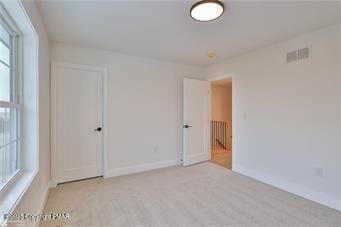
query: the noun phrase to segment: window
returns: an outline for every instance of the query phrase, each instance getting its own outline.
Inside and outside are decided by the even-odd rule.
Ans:
[[[18,36],[5,21],[4,18],[0,17],[0,189],[4,187],[9,181],[20,169],[20,119],[21,105],[19,93],[19,76],[17,64],[18,62]]]

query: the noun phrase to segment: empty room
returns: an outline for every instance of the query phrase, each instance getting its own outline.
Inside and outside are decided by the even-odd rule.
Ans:
[[[264,227],[341,226],[341,1],[318,1],[168,0],[0,0],[0,226],[83,227],[131,226],[136,227],[194,227],[201,226]]]

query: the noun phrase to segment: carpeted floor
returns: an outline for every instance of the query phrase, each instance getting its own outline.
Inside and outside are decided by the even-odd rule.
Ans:
[[[234,173],[227,169],[210,162],[206,162],[188,167],[173,167],[126,176],[104,179],[99,178],[60,185],[51,190],[44,213],[58,212],[63,213],[70,213],[71,217],[70,221],[42,221],[40,226],[77,226],[81,227],[90,226],[153,226],[157,227],[168,226],[251,226],[266,226],[273,227],[288,226],[292,227],[299,226],[341,226],[341,213],[301,198],[238,174]]]

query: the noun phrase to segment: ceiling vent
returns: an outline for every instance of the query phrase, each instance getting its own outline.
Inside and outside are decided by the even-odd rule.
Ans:
[[[293,51],[287,53],[286,58],[287,63],[289,63],[302,60],[304,59],[308,59],[310,56],[310,47],[307,47]]]

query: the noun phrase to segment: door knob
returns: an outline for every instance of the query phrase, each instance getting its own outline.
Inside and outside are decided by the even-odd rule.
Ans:
[[[97,128],[93,130],[95,131],[99,131],[98,132],[102,131],[102,128],[100,127]]]
[[[191,126],[186,124],[186,125],[183,126],[183,128],[189,128],[193,126]]]

